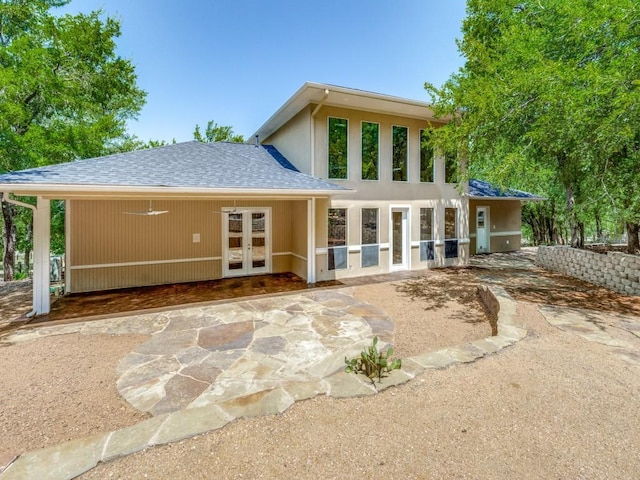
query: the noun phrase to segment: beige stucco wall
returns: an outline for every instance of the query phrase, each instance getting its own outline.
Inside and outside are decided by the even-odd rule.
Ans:
[[[473,199],[469,201],[470,223],[469,227],[470,237],[470,250],[471,254],[475,254],[476,250],[476,213],[478,207],[488,207],[488,216],[487,221],[490,228],[490,253],[496,253],[520,250],[521,246],[521,204],[520,200],[483,200]]]
[[[129,200],[74,200],[69,202],[69,240],[67,257],[70,279],[70,292],[76,292],[213,279],[222,277],[222,229],[223,215],[219,214],[223,207],[233,207],[233,201],[172,201],[154,200],[154,210],[169,210],[168,214],[153,216],[128,215],[123,212],[144,211],[149,207],[147,201]],[[306,224],[306,201],[237,201],[237,207],[271,208],[271,232],[272,272],[294,272],[306,278],[306,249],[299,247],[303,241],[306,245],[306,229],[302,241],[297,234],[294,242],[293,229]],[[200,242],[194,242],[193,234],[199,234]],[[300,255],[294,262],[292,252]]]
[[[315,117],[315,142],[316,176],[328,179],[328,117],[346,118],[349,122],[348,129],[348,180],[329,179],[332,182],[357,191],[354,195],[342,197],[356,200],[395,201],[421,199],[453,199],[459,196],[454,185],[444,183],[444,163],[442,159],[435,159],[434,183],[420,183],[419,177],[420,130],[428,127],[427,119],[414,119],[334,107],[322,107]],[[361,122],[379,123],[379,180],[375,181],[361,179]],[[403,126],[408,128],[408,181],[402,182],[392,180],[392,126]]]
[[[297,169],[306,174],[311,174],[311,151],[310,147],[311,143],[311,111],[313,104],[302,110],[272,135],[263,139],[259,139],[260,143],[274,145],[285,157],[295,165]]]
[[[444,160],[436,158],[433,183],[420,183],[419,178],[420,130],[428,127],[427,119],[407,118],[377,113],[326,106],[320,107],[313,121],[314,128],[313,136],[306,135],[313,105],[296,116],[276,133],[264,141],[276,146],[297,168],[306,173],[310,173],[308,149],[310,142],[305,149],[299,146],[313,138],[315,143],[313,153],[315,160],[314,175],[351,189],[349,193],[316,202],[316,276],[318,280],[326,280],[390,272],[390,213],[392,207],[409,208],[410,235],[409,268],[414,269],[463,264],[467,262],[469,253],[468,224],[468,202],[466,197],[461,197],[456,185],[444,183]],[[330,207],[347,208],[348,261],[349,269],[328,271],[327,266],[327,211]],[[349,122],[348,133],[348,180],[328,179],[327,171],[328,117],[348,118]],[[361,208],[379,208],[379,239],[380,243],[379,266],[361,267]],[[361,180],[361,125],[364,121],[379,123],[379,181]],[[408,128],[408,182],[392,182],[392,126],[404,126]],[[435,261],[421,262],[419,256],[420,208],[435,208],[436,256]],[[458,238],[460,242],[460,256],[456,259],[444,259],[444,212],[447,207],[458,208]]]
[[[404,208],[408,209],[411,248],[408,269],[415,270],[445,266],[462,265],[468,263],[469,251],[467,224],[468,213],[467,202],[462,198],[447,200],[423,200],[395,202],[336,199],[318,201],[316,205],[316,271],[318,280],[330,280],[391,272],[390,256],[391,240],[390,217],[392,208]],[[347,236],[349,251],[348,269],[328,270],[327,239],[328,208],[347,208]],[[378,232],[380,245],[379,263],[377,266],[361,267],[361,208],[379,208]],[[420,261],[419,245],[420,235],[420,208],[434,208],[435,261]],[[444,216],[445,208],[457,208],[458,217],[459,258],[444,259]]]

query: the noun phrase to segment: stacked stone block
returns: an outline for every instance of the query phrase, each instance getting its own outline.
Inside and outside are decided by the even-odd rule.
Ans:
[[[626,254],[618,252],[609,252],[605,255],[585,250],[576,249],[566,246],[540,246],[536,258],[537,265],[555,271],[611,289],[622,294],[640,296],[640,256]]]

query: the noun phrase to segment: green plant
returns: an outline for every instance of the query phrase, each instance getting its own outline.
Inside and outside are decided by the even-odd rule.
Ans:
[[[374,384],[376,376],[380,382],[383,375],[391,372],[392,370],[401,368],[401,359],[390,360],[390,358],[393,354],[393,348],[389,346],[386,352],[377,350],[378,336],[373,338],[373,344],[361,352],[359,356],[352,359],[345,358],[345,372],[350,373],[362,373],[368,377]]]
[[[14,273],[14,280],[22,280],[27,279],[29,275],[27,271],[19,271]]]

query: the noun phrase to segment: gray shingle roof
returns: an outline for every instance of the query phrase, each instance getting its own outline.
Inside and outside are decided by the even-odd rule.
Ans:
[[[499,188],[486,181],[474,179],[469,179],[469,193],[470,197],[483,198],[491,198],[498,199],[502,198],[528,200],[544,200],[544,198],[531,193],[513,189],[502,190]]]
[[[12,184],[33,185],[42,184],[197,188],[263,189],[302,190],[349,190],[342,187],[299,172],[273,147],[266,148],[254,145],[222,142],[208,144],[192,141],[143,150],[8,173],[0,175],[0,184]]]

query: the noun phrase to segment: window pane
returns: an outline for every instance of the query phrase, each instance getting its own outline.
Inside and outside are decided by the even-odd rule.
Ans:
[[[420,208],[420,240],[423,241],[429,240],[433,240],[433,208]]]
[[[378,234],[377,230],[378,216],[378,209],[372,208],[362,208],[362,234],[361,243],[362,245],[373,244],[378,244]]]
[[[457,179],[457,174],[456,170],[457,162],[457,157],[455,152],[448,152],[445,156],[445,183],[456,183]]]
[[[346,209],[342,208],[330,208],[328,212],[328,245],[329,247],[346,245]]]
[[[456,222],[457,210],[456,208],[445,208],[445,239],[457,239],[457,226]]]
[[[435,259],[435,252],[434,241],[420,241],[420,261],[426,261]]]
[[[458,240],[445,240],[445,258],[457,258],[458,256]]]
[[[362,122],[362,180],[378,180],[379,148],[379,125],[376,123]]]
[[[434,182],[434,152],[433,147],[429,144],[430,134],[429,130],[420,130],[420,182]]]
[[[392,179],[395,181],[407,181],[407,167],[408,149],[407,145],[408,131],[407,127],[393,126],[392,132],[393,142],[393,159],[392,164],[393,172]]]
[[[335,248],[328,248],[328,270],[333,270],[346,269],[348,264],[348,247],[337,247]]]
[[[377,266],[379,263],[379,245],[365,245],[361,247],[361,267]]]
[[[347,142],[348,120],[337,118],[329,118],[328,147],[328,177],[332,179],[347,179]]]

